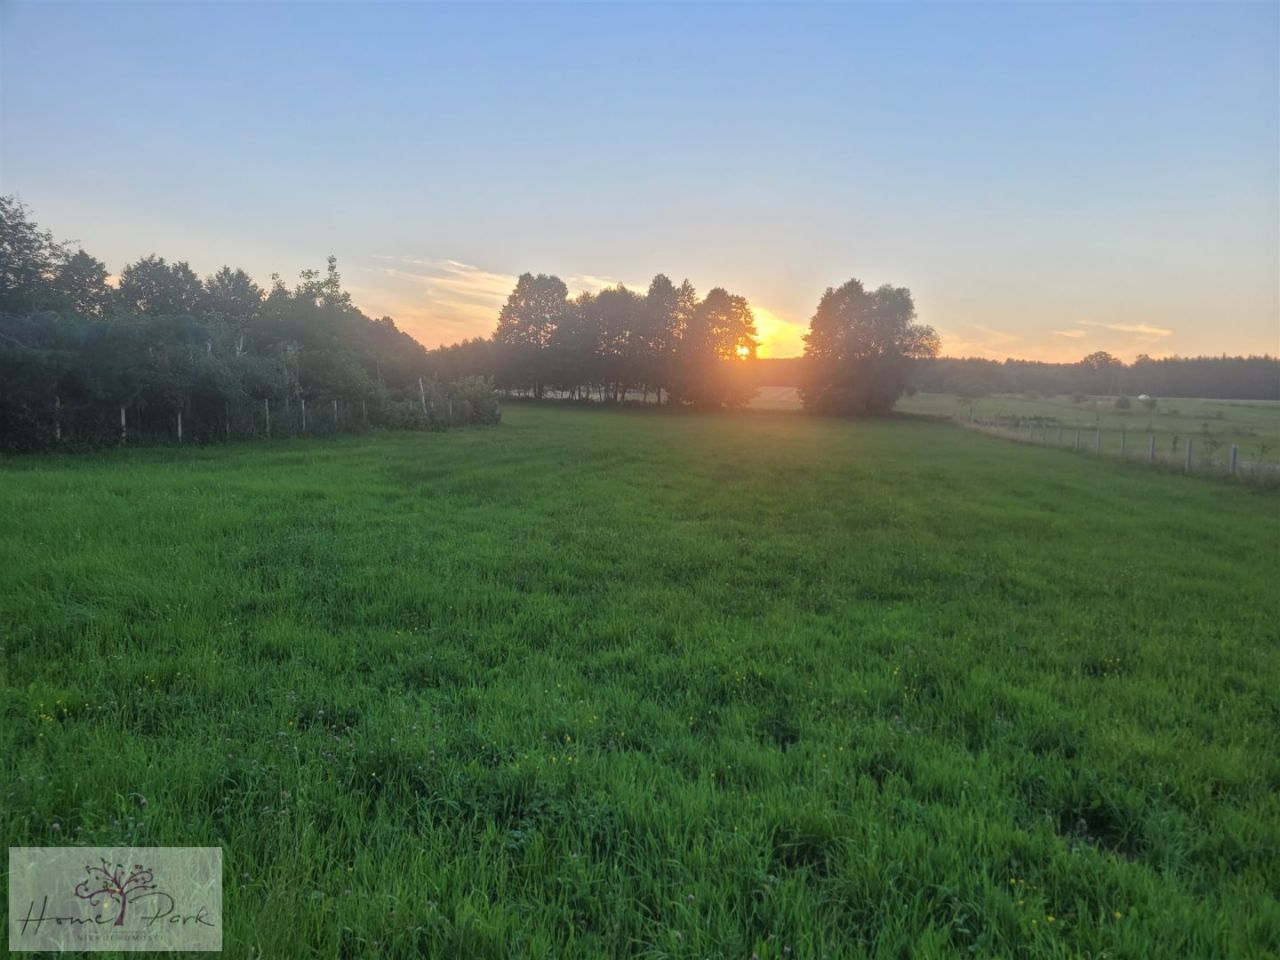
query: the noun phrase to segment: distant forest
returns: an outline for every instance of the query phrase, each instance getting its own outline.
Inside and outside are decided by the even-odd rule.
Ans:
[[[1280,401],[1280,359],[1268,356],[1231,357],[1153,358],[1141,355],[1129,364],[1100,351],[1071,364],[1011,359],[1000,361],[977,358],[925,358],[910,361],[911,388],[925,392],[977,396],[1004,393],[1035,393],[1043,395],[1111,395]],[[801,386],[806,380],[806,359],[800,358],[758,360],[754,382],[758,386]]]
[[[1043,395],[1119,395],[1280,401],[1280,359],[1271,356],[1166,358],[1139,357],[1129,364],[1100,351],[1075,362],[1054,363],[1012,359],[1001,361],[978,358],[923,357],[907,359],[909,388],[920,391],[975,396],[1005,393],[1035,393]],[[473,374],[502,377],[511,370],[503,363],[502,346],[490,338],[477,338],[431,351],[433,367],[449,378]],[[810,380],[810,361],[803,358],[753,359],[732,366],[737,396],[763,386],[804,387]],[[581,389],[577,396],[601,396]],[[518,382],[518,377],[506,377],[507,386]]]

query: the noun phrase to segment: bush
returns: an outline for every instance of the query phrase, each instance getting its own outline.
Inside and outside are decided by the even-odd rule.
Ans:
[[[497,396],[492,379],[473,375],[458,381],[448,388],[450,398],[454,403],[453,423],[473,423],[493,425],[499,423],[501,418]]]
[[[1120,395],[1114,402],[1115,408],[1119,410],[1127,410],[1131,408],[1132,404],[1130,399],[1127,395]]]

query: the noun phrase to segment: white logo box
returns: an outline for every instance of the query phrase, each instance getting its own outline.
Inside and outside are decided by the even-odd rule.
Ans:
[[[9,847],[8,947],[10,952],[53,951],[222,951],[222,849],[218,847]]]

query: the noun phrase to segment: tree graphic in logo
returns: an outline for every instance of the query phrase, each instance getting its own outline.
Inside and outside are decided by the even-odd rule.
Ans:
[[[100,866],[85,866],[87,877],[75,887],[75,897],[89,901],[90,906],[96,907],[108,901],[118,904],[118,912],[113,926],[123,926],[130,896],[155,889],[153,870],[134,863],[132,870],[127,872],[124,866],[118,863],[112,868],[106,859],[102,857]]]

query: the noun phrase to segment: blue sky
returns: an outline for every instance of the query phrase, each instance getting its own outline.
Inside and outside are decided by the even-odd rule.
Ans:
[[[850,278],[911,287],[922,319],[940,330],[945,353],[1074,359],[1094,349],[1133,354],[1280,352],[1280,21],[1276,3],[725,4],[31,3],[0,0],[0,192],[17,193],[58,236],[77,240],[114,270],[150,251],[187,260],[204,274],[225,263],[288,277],[334,253],[358,303],[373,314],[389,313],[428,345],[488,332],[516,273],[549,270],[579,289],[620,281],[643,286],[656,271],[744,294],[758,307],[768,355],[791,354],[822,290]]]

